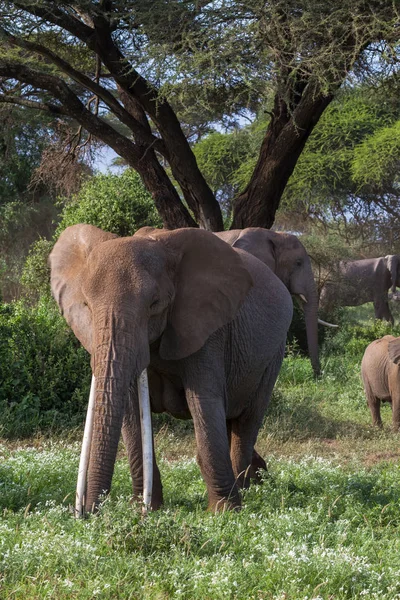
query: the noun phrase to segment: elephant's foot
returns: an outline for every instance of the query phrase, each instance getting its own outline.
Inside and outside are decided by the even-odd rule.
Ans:
[[[267,466],[265,460],[259,455],[255,449],[253,449],[252,454],[251,463],[248,465],[248,460],[243,459],[236,464],[234,469],[237,474],[236,482],[238,487],[241,489],[248,489],[251,482],[261,483],[262,479],[260,471],[262,470],[267,471]],[[240,467],[245,464],[249,466],[240,470]]]
[[[162,486],[160,481],[153,482],[152,496],[150,506],[151,511],[157,510],[162,506],[163,502],[163,495]],[[131,503],[138,503],[143,504],[143,488],[139,489],[140,488],[135,489],[131,499]]]
[[[237,511],[241,510],[241,503],[240,498],[234,501],[230,499],[223,498],[216,501],[213,500],[209,500],[207,511],[214,514],[218,513],[222,513],[228,510],[231,511]]]
[[[162,498],[152,498],[152,500],[150,506],[150,510],[152,511],[157,510],[162,506],[163,502]],[[143,504],[143,498],[140,494],[140,496],[136,495],[133,495],[131,499],[131,504],[139,504],[139,505]]]
[[[241,500],[239,492],[235,484],[231,493],[227,496],[221,496],[216,494],[209,491],[209,498],[207,510],[213,513],[225,512],[227,510],[234,510],[236,511],[241,509]]]
[[[258,484],[262,481],[262,478],[259,471],[261,470],[268,471],[267,465],[264,459],[259,455],[255,449],[253,449],[252,459],[251,463],[252,473],[251,475],[253,479],[255,479]]]

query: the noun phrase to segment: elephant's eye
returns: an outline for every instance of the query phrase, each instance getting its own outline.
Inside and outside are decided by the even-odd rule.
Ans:
[[[296,264],[298,266],[302,266],[302,259],[297,259]]]
[[[151,310],[152,309],[156,308],[159,303],[159,300],[158,299],[154,299],[150,306]]]

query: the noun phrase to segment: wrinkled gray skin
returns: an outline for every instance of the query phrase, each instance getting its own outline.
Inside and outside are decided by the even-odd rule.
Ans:
[[[285,285],[291,294],[304,296],[307,302],[302,302],[306,324],[307,340],[310,358],[314,373],[318,376],[320,369],[318,350],[318,297],[310,259],[304,247],[295,235],[284,233],[280,233],[261,228],[248,228],[241,230],[234,230],[216,233],[216,235],[234,247],[245,250],[266,264]]]
[[[387,336],[373,342],[367,346],[361,364],[361,373],[368,405],[371,412],[373,424],[382,428],[382,422],[380,412],[380,406],[381,402],[390,402],[392,406],[392,416],[393,428],[397,431],[400,427],[400,339],[387,334]]]
[[[399,255],[387,255],[389,256],[352,261],[340,261],[338,268],[338,274],[334,281],[329,281],[323,286],[320,296],[320,310],[329,315],[336,306],[356,306],[373,301],[375,317],[389,322],[393,324],[394,320],[389,307],[388,294],[389,287],[395,293],[396,285],[400,285],[400,266]]]
[[[96,381],[94,429],[87,480],[86,510],[96,507],[100,494],[110,489],[121,427],[128,455],[135,499],[143,493],[142,450],[136,380],[144,368],[148,368],[152,412],[167,412],[177,418],[193,418],[197,447],[197,458],[208,490],[209,508],[213,510],[240,506],[239,487],[247,486],[260,458],[253,450],[261,423],[282,362],[287,332],[292,316],[291,297],[278,278],[264,265],[245,252],[234,250],[208,231],[192,229],[169,231],[144,228],[131,237],[120,238],[88,225],[76,225],[65,229],[50,255],[52,291],[66,319],[83,345],[91,354],[91,362]],[[154,458],[152,509],[159,507],[163,500],[160,474]]]

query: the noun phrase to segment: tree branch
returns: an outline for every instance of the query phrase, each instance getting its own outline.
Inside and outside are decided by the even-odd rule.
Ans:
[[[46,8],[39,6],[31,1],[25,3],[15,2],[14,5],[31,14],[42,18],[68,31],[86,44],[88,48],[100,56],[103,63],[113,75],[116,82],[127,93],[139,101],[144,111],[148,113],[158,129],[169,153],[168,161],[174,176],[181,188],[186,201],[198,220],[204,228],[217,231],[223,229],[222,215],[219,205],[199,169],[194,155],[187,140],[184,135],[175,113],[167,101],[160,101],[157,91],[132,67],[115,44],[111,36],[112,29],[104,14],[93,15],[94,30],[52,4],[46,2]]]
[[[46,57],[72,79],[76,82],[92,92],[101,99],[104,103],[118,118],[123,123],[132,131],[137,141],[144,145],[151,146],[161,154],[168,160],[168,153],[162,140],[152,135],[151,130],[147,130],[127,111],[123,107],[113,95],[103,87],[82,73],[78,71],[63,59],[47,48],[39,44],[22,39],[12,35],[0,26],[0,34],[10,45],[19,47]]]
[[[17,105],[32,109],[48,112],[55,115],[67,115],[67,113],[59,106],[50,103],[46,103],[27,100],[22,98],[17,98],[13,96],[2,94],[0,94],[0,103],[8,103]]]
[[[59,9],[54,2],[48,2],[42,1],[40,6],[35,0],[26,0],[23,2],[12,2],[16,7],[33,15],[50,22],[70,32],[71,34],[80,39],[85,43],[94,35],[94,30],[79,20],[75,18],[70,14]]]

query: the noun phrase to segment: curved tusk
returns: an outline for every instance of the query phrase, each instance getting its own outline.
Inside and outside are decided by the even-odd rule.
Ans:
[[[145,368],[138,379],[138,389],[140,413],[142,444],[143,468],[143,503],[144,501],[143,513],[145,514],[150,510],[152,497],[153,473],[153,447],[152,430],[150,404],[149,389],[148,382],[147,371]]]
[[[319,318],[318,319],[318,323],[325,326],[334,328],[338,328],[340,326],[336,324],[332,324],[328,322],[324,321]]]
[[[91,385],[83,438],[78,473],[75,507],[75,518],[84,517],[84,505],[85,499],[87,474],[93,430],[95,399],[95,377],[92,375]]]
[[[308,302],[306,298],[303,294],[299,294],[299,296],[304,303],[307,303]]]

